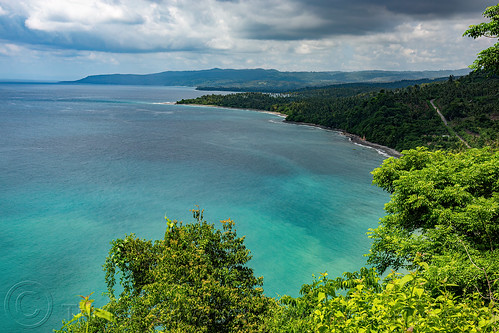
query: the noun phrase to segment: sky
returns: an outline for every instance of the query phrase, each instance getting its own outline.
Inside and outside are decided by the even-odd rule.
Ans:
[[[479,51],[494,44],[493,40],[485,38],[475,39],[461,36],[469,25],[486,21],[482,14],[486,7],[496,5],[498,1],[484,0],[0,0],[0,79],[37,80],[75,80],[89,75],[119,73],[149,74],[170,70],[197,70],[215,68],[261,68],[287,71],[423,70],[460,69],[471,64]]]

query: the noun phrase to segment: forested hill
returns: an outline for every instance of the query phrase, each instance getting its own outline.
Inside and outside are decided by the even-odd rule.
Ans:
[[[76,81],[62,82],[68,84],[100,84],[133,85],[182,86],[190,86],[206,90],[252,91],[267,92],[282,92],[309,87],[315,87],[341,83],[373,82],[390,82],[400,80],[414,80],[426,78],[431,79],[452,75],[459,76],[467,74],[469,69],[434,71],[383,71],[379,70],[346,72],[335,71],[325,72],[283,72],[271,69],[224,69],[214,68],[209,70],[187,71],[167,71],[159,73],[142,75],[130,74],[92,75]]]
[[[358,84],[352,85],[339,85],[318,89],[309,89],[286,94],[244,93],[224,95],[208,95],[196,99],[179,101],[180,104],[198,104],[257,109],[285,113],[287,121],[311,123],[345,131],[362,137],[366,140],[390,147],[399,151],[425,145],[433,149],[459,149],[466,146],[457,136],[458,135],[472,147],[494,146],[499,148],[499,77],[476,72],[457,79],[451,76],[445,81],[417,84],[406,87],[402,82],[383,85]],[[447,127],[429,101],[434,102],[448,121]]]

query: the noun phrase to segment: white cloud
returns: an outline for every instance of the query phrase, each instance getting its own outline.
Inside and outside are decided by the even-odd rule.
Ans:
[[[464,31],[470,24],[478,22],[468,19],[457,18],[448,20],[438,20],[419,22],[408,22],[396,27],[393,31],[365,36],[360,36],[350,42],[355,51],[354,56],[348,67],[352,70],[356,68],[401,69],[421,70],[426,69],[450,69],[463,68],[471,64],[479,51],[493,44],[492,41],[477,40],[461,37]]]
[[[20,46],[14,44],[8,43],[4,44],[0,44],[0,55],[7,56],[14,56],[19,55],[22,49]]]
[[[51,32],[56,31],[87,31],[92,30],[101,25],[106,25],[137,24],[141,22],[140,16],[136,14],[124,3],[116,4],[111,4],[98,0],[33,0],[30,5],[25,7],[28,16],[25,22],[26,26],[31,29]]]
[[[115,1],[97,0],[28,0],[17,3],[1,0],[19,17],[24,18],[24,24],[27,29],[24,33],[38,34],[30,39],[33,43],[36,39],[41,44],[51,44],[55,47],[95,50],[116,52],[154,52],[160,50],[170,50],[197,49],[211,47],[224,49],[231,46],[231,28],[228,23],[232,18],[216,0],[197,1],[193,0],[181,1],[169,0],[151,1],[119,0]]]

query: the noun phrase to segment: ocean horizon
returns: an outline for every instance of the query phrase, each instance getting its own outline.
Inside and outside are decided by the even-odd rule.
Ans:
[[[133,233],[142,239],[161,239],[166,229],[165,217],[186,222],[193,221],[189,210],[198,206],[205,211],[205,219],[220,227],[220,220],[233,219],[239,236],[245,236],[245,244],[253,256],[249,264],[258,276],[264,276],[264,292],[271,297],[286,295],[297,296],[302,283],[312,283],[312,275],[327,272],[331,277],[363,267],[371,243],[366,234],[369,228],[376,228],[390,195],[372,185],[371,171],[387,157],[373,149],[355,144],[339,133],[314,127],[286,123],[277,115],[246,110],[173,104],[178,100],[214,93],[186,87],[14,84],[0,84],[0,210],[3,232],[0,236],[1,260],[1,296],[5,306],[0,320],[4,332],[44,332],[61,327],[61,321],[78,312],[79,295],[93,294],[97,307],[106,304],[103,265],[112,240]]]

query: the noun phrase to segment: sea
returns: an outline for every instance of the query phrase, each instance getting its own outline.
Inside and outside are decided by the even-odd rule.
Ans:
[[[332,278],[364,266],[371,242],[366,233],[377,226],[390,195],[373,185],[371,172],[387,157],[372,148],[356,145],[340,133],[314,127],[287,123],[278,115],[248,110],[174,104],[178,100],[214,93],[186,87],[32,84],[0,84],[0,299],[3,309],[0,314],[0,332],[49,332],[60,327],[78,311],[79,295],[91,295],[98,307],[106,303],[103,265],[112,241],[133,233],[141,239],[161,239],[166,229],[165,216],[187,223],[193,220],[191,210],[198,206],[203,209],[205,219],[221,228],[220,220],[234,219],[238,235],[245,236],[245,245],[251,250],[252,258],[248,264],[258,276],[264,276],[264,294],[274,297],[285,295],[298,296],[302,285],[325,272]]]

